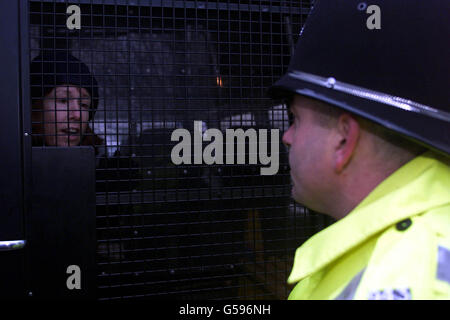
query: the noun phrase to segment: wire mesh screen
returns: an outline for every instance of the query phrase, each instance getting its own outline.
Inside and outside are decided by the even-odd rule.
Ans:
[[[280,138],[289,125],[285,105],[265,97],[265,91],[286,71],[298,34],[311,6],[310,1],[127,1],[115,0],[55,1],[29,1],[30,60],[42,67],[31,69],[33,100],[33,141],[35,145],[94,145],[96,150],[97,299],[131,298],[224,299],[285,299],[290,291],[286,281],[292,266],[295,248],[322,227],[321,218],[292,201],[286,148]],[[270,160],[279,163],[270,174],[260,174],[269,165],[252,146],[265,133]],[[174,161],[174,152],[181,141],[171,137],[178,129],[183,134],[189,133],[189,144],[182,154],[184,162]],[[67,11],[73,3],[80,9],[78,27],[70,28],[70,19],[76,22],[76,11]],[[229,129],[246,133],[244,139],[228,139],[226,134]],[[213,140],[215,148],[208,163],[205,155]],[[46,83],[47,76],[53,76],[50,84]],[[56,79],[57,72],[65,77]]]

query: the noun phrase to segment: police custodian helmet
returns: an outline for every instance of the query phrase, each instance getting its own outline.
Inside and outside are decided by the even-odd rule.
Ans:
[[[332,0],[316,0],[308,18],[300,34],[298,43],[286,74],[269,89],[269,95],[274,98],[282,97],[287,92],[299,94],[326,102],[371,120],[433,150],[450,155],[450,107],[449,103],[450,51],[450,25],[449,20],[450,0],[370,0],[366,2],[351,0],[340,1]]]

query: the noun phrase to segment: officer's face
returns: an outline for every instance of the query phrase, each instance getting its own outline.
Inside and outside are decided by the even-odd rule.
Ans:
[[[54,88],[43,100],[43,116],[42,118],[46,145],[51,146],[74,146],[79,145],[82,137],[87,127],[89,118],[89,110],[91,102],[90,96],[86,89],[68,85],[63,85]]]
[[[322,125],[319,125],[317,111],[314,111],[314,106],[311,99],[296,95],[293,100],[290,107],[292,121],[290,126],[283,136],[283,143],[289,147],[289,157],[290,171],[292,183],[292,195],[295,200],[311,209],[321,212],[324,208],[324,197],[326,197],[330,186],[330,177],[332,177],[332,166],[330,166],[330,129]]]

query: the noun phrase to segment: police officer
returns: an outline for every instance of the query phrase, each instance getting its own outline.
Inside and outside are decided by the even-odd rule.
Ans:
[[[396,1],[378,0],[366,3],[359,0],[333,1],[318,0],[315,4],[303,29],[287,72],[268,92],[272,97],[286,99],[292,119],[289,129],[284,133],[283,141],[289,148],[293,199],[307,207],[337,219],[335,223],[315,235],[297,249],[293,267],[288,282],[295,286],[288,299],[450,299],[450,159],[449,48],[448,0],[400,0]]]

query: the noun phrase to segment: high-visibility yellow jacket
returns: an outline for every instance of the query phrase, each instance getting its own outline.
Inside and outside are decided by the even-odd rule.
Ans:
[[[288,280],[292,284],[297,283],[288,299],[450,299],[450,169],[448,160],[429,151],[405,164],[381,183],[348,215],[315,235],[296,250],[293,268]]]

